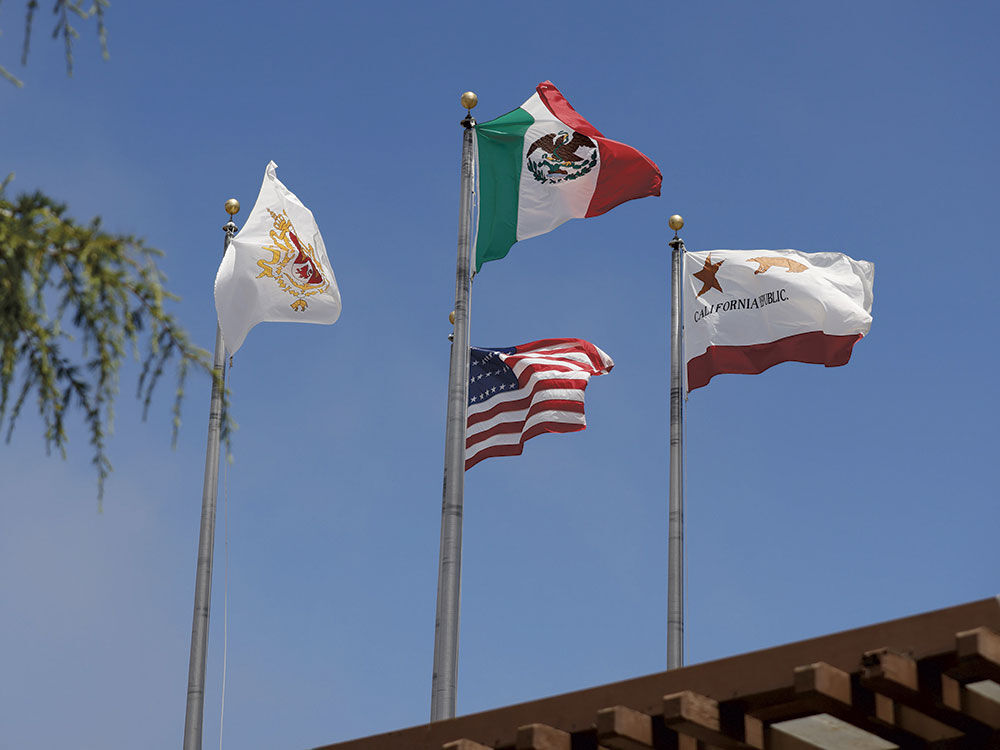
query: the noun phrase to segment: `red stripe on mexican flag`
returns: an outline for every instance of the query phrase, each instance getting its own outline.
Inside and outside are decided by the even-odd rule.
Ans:
[[[597,216],[628,200],[659,194],[662,180],[659,169],[651,160],[632,147],[606,138],[574,109],[550,81],[538,85],[536,93],[519,108],[499,118],[476,126],[479,209],[476,246],[476,270],[486,261],[503,258],[515,242],[548,232],[570,219]]]
[[[684,258],[684,343],[688,391],[704,386],[716,375],[726,373],[757,374],[781,362],[794,361],[835,367],[848,363],[855,343],[871,330],[874,264],[833,252],[807,253],[794,250],[716,250],[708,252],[687,252]]]
[[[538,85],[536,95],[557,121],[593,139],[597,144],[599,155],[598,175],[584,217],[598,216],[626,201],[641,197],[660,195],[662,176],[658,167],[650,159],[633,147],[607,138],[577,112],[549,80]]]

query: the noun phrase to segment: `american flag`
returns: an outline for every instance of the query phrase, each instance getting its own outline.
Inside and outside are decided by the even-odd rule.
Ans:
[[[596,346],[581,339],[566,338],[541,340],[509,348],[471,348],[465,470],[488,457],[521,454],[525,440],[546,432],[571,432],[585,429],[584,392],[590,377],[609,372],[614,364],[611,358]]]

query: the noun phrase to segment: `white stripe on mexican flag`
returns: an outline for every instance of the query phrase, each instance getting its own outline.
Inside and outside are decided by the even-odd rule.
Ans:
[[[654,163],[634,148],[608,139],[575,111],[552,83],[547,81],[538,85],[535,94],[518,109],[494,120],[476,126],[479,209],[476,245],[476,271],[486,262],[504,257],[515,242],[548,232],[570,219],[597,216],[628,200],[660,194],[661,173]]]
[[[683,278],[684,302],[683,332],[688,391],[706,385],[714,375],[725,373],[757,374],[781,362],[792,361],[837,366],[848,363],[854,344],[870,331],[872,319],[874,264],[834,252],[807,253],[794,250],[717,250],[685,253]]]

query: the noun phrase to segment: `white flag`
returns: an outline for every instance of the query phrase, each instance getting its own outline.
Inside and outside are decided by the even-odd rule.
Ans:
[[[226,349],[231,355],[239,349],[250,329],[259,322],[299,322],[333,324],[341,313],[341,297],[319,230],[312,213],[276,178],[276,164],[272,161],[268,164],[258,198],[244,226],[231,242],[220,266],[215,283],[215,303]]]
[[[684,345],[688,391],[706,385],[713,376],[723,373],[757,374],[780,362],[793,361],[838,366],[848,363],[854,344],[870,331],[872,319],[874,264],[834,252],[807,253],[794,250],[717,250],[684,254]]]

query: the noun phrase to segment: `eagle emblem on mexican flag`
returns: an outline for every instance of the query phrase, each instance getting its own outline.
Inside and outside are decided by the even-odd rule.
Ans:
[[[557,133],[549,133],[533,142],[529,148],[526,157],[526,163],[529,171],[537,182],[557,184],[565,181],[577,179],[591,172],[598,165],[598,151],[596,143],[588,136],[575,132],[571,135],[563,129]]]

